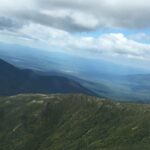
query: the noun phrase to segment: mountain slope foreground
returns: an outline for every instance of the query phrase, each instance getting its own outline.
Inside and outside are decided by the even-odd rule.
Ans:
[[[146,104],[142,104],[124,103],[114,102],[100,98],[92,97],[80,94],[70,94],[66,95],[56,94],[48,95],[40,94],[30,95],[20,95],[0,98],[0,150],[142,150],[150,150],[150,105]]]

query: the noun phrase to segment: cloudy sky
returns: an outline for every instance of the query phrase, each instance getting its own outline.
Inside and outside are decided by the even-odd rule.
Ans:
[[[134,62],[149,63],[150,57],[150,0],[74,0],[6,0],[0,0],[0,42],[19,44],[31,47],[34,47],[51,51],[58,51],[69,52],[87,57],[105,57],[109,59],[116,59],[122,61]]]

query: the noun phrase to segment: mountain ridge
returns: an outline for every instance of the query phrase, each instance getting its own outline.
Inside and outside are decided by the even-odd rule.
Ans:
[[[83,93],[87,94],[94,95],[94,92],[93,92],[79,84],[79,83],[71,79],[64,77],[60,76],[56,76],[52,75],[53,76],[42,75],[38,74],[38,73],[31,70],[25,69],[26,70],[20,69],[2,60],[0,60],[0,70],[1,72],[0,77],[0,81],[1,85],[0,86],[0,95],[13,95],[21,93]]]
[[[149,150],[150,148],[150,119],[149,121],[150,113],[150,105],[146,104],[115,102],[108,99],[89,96],[82,94],[22,94],[14,96],[0,98],[0,149],[3,150],[69,150],[129,150]]]

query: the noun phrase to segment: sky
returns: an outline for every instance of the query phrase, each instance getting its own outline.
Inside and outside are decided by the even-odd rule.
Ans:
[[[79,55],[85,57],[91,57],[97,59],[108,59],[120,63],[144,67],[149,67],[150,59],[150,0],[74,0],[4,0],[0,0],[0,42],[17,44],[41,49],[51,51],[61,51],[67,53],[71,53],[75,55]]]

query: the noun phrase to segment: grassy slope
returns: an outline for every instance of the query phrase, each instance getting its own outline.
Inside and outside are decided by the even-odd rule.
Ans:
[[[58,95],[21,95],[10,97],[0,98],[0,150],[131,150],[129,149],[136,150],[150,150],[150,105],[130,104],[123,103],[113,102],[107,100],[90,97],[83,95]]]

